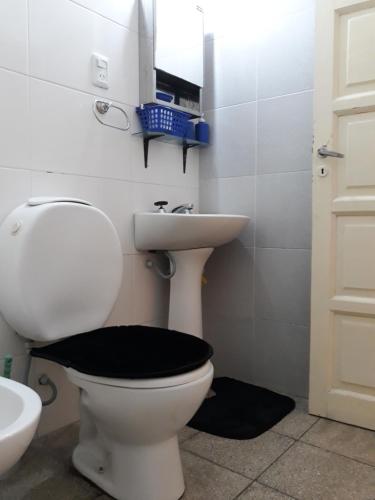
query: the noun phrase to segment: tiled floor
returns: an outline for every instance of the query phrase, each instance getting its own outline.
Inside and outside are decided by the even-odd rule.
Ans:
[[[314,417],[307,414],[305,401],[299,400],[295,410],[270,431],[253,440],[243,441],[226,440],[185,428],[180,436],[186,488],[183,500],[288,500],[292,499],[311,500],[375,500],[375,432],[369,431]],[[7,478],[0,481],[0,500],[109,500],[110,498],[72,469],[70,461],[71,451],[78,438],[78,425],[72,425],[44,438],[34,441],[23,459]]]

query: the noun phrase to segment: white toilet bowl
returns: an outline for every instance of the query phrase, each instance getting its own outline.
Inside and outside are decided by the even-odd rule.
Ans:
[[[117,499],[124,500],[175,500],[181,497],[184,491],[184,482],[178,444],[177,434],[192,417],[199,407],[212,382],[213,372],[213,365],[208,361],[205,365],[191,372],[171,377],[139,380],[114,379],[90,376],[68,368],[67,373],[70,380],[81,389],[81,424],[80,441],[73,454],[73,463],[80,472]]]
[[[183,494],[184,484],[178,447],[177,434],[196,412],[209,389],[213,375],[213,367],[209,360],[213,351],[205,341],[183,333],[135,325],[131,326],[102,328],[116,300],[122,280],[122,250],[118,235],[112,223],[105,214],[85,201],[65,198],[36,198],[15,209],[0,225],[0,310],[10,325],[23,337],[48,344],[31,350],[33,355],[65,365],[69,379],[81,389],[81,430],[79,444],[74,452],[73,463],[79,471],[119,500],[176,500]]]

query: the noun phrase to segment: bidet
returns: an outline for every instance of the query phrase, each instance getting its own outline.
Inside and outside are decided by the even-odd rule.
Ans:
[[[38,394],[27,386],[6,378],[0,376],[0,476],[9,470],[19,460],[26,450],[30,443],[35,433],[39,421],[42,405]]]

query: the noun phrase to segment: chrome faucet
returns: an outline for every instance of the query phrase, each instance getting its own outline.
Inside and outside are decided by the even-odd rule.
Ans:
[[[187,203],[178,206],[172,209],[171,213],[182,214],[191,214],[194,208],[194,204],[192,203]]]

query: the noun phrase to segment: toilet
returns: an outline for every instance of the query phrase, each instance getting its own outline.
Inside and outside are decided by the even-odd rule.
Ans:
[[[33,198],[10,213],[0,226],[0,312],[17,333],[26,339],[39,342],[31,350],[33,356],[47,359],[62,364],[70,381],[80,388],[80,406],[81,414],[79,443],[73,453],[73,465],[84,475],[117,500],[176,500],[184,494],[184,483],[177,434],[196,412],[208,391],[213,378],[212,349],[204,340],[184,333],[137,325],[131,326],[103,327],[117,299],[122,279],[122,250],[118,235],[112,223],[104,213],[86,201],[72,198],[44,197]]]

